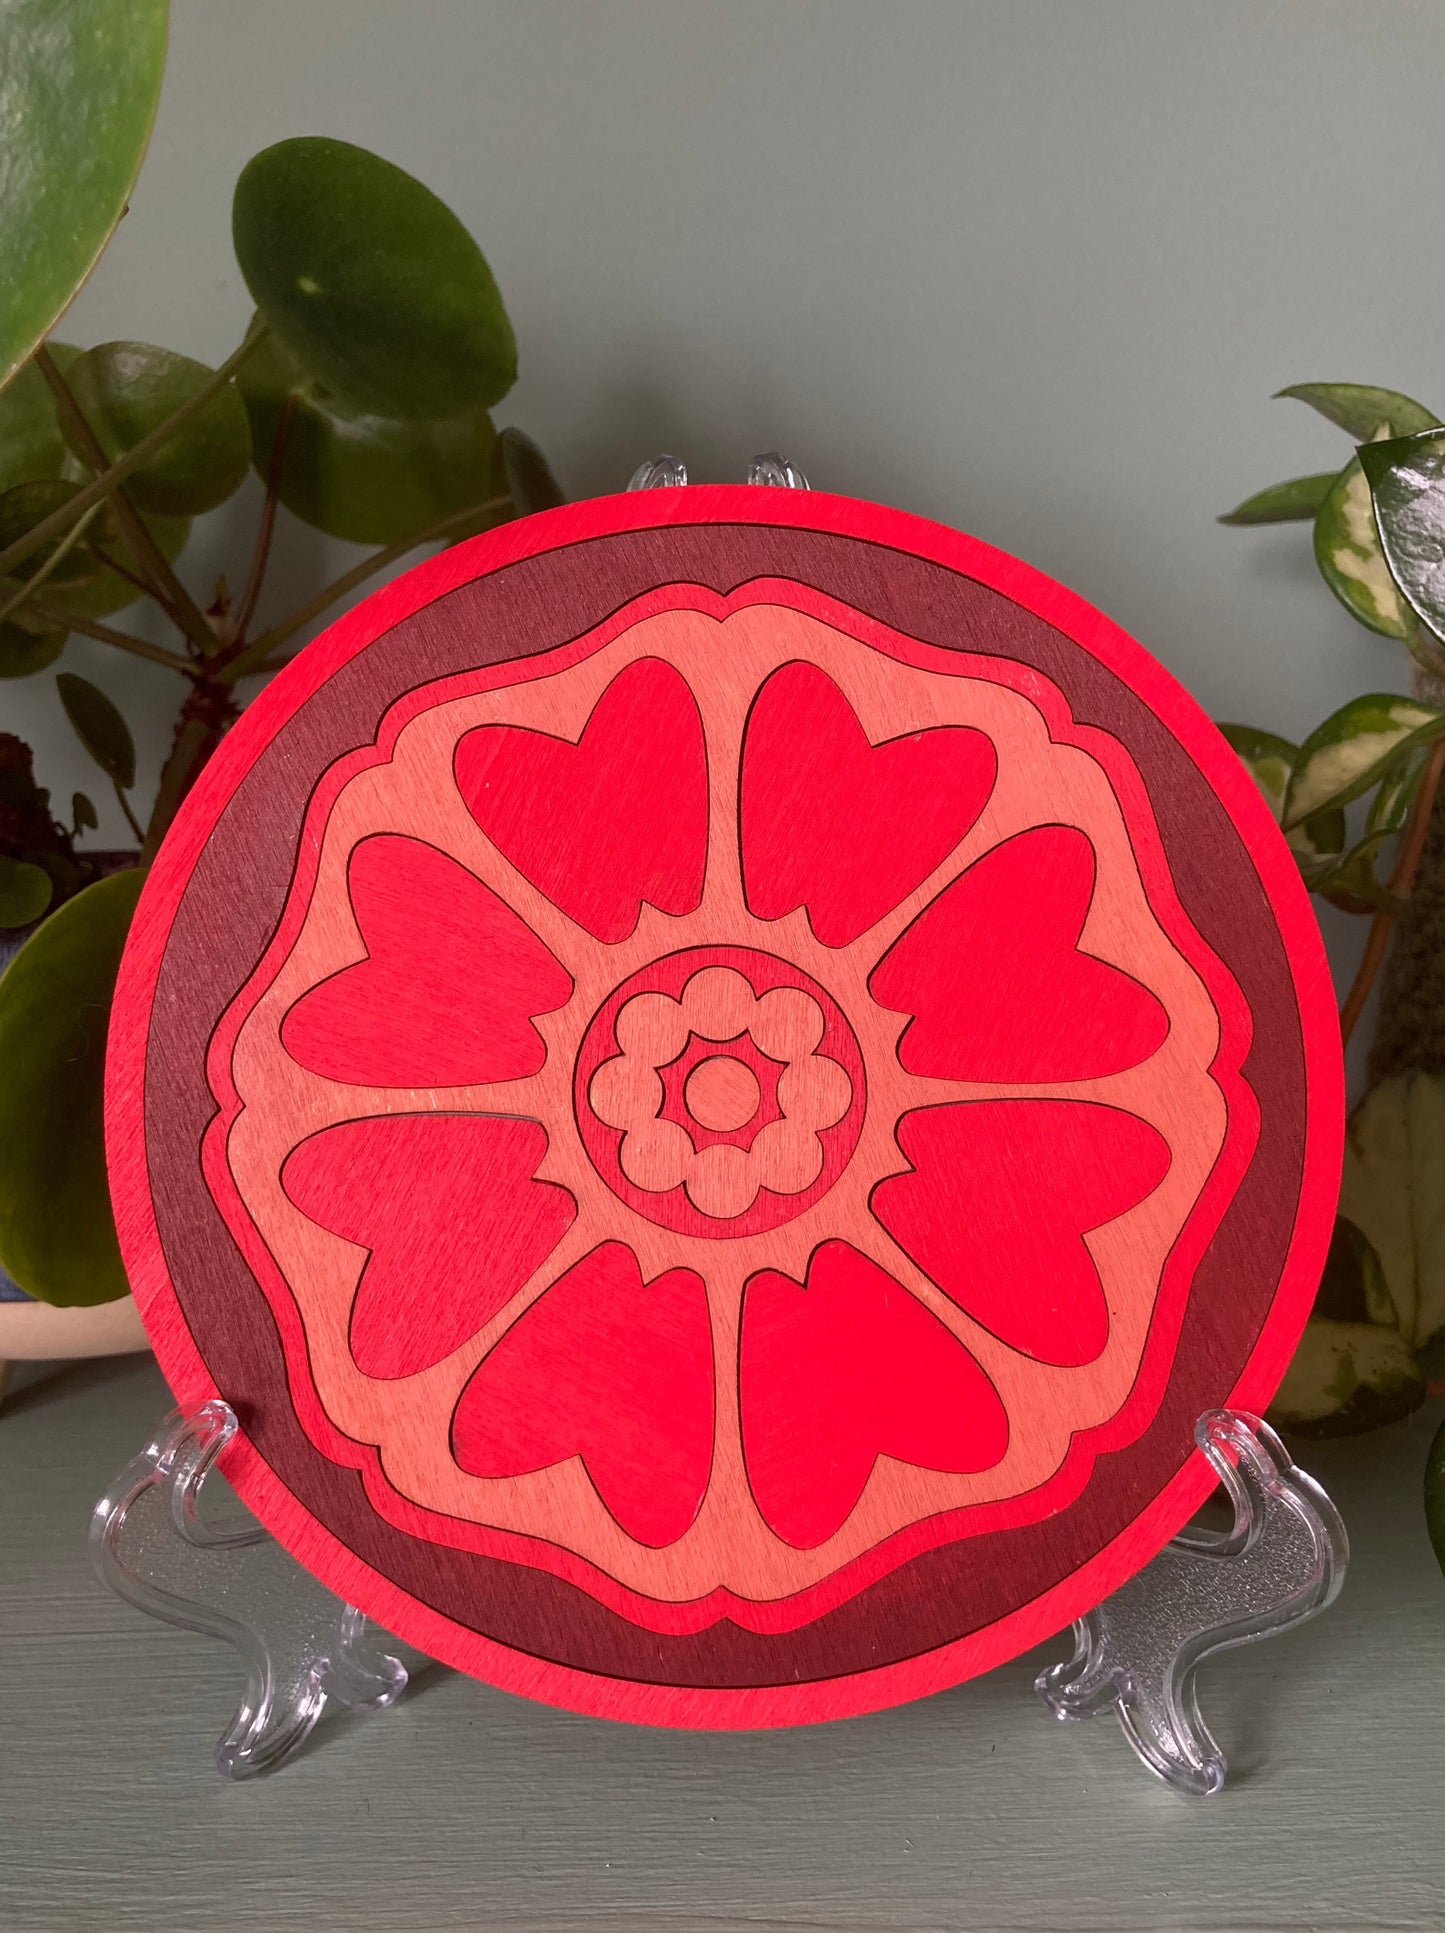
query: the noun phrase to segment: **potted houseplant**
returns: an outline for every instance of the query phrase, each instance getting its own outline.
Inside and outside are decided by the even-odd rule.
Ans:
[[[1312,525],[1314,557],[1329,588],[1364,627],[1408,655],[1410,692],[1371,691],[1340,707],[1297,746],[1259,727],[1224,727],[1272,804],[1312,891],[1369,922],[1361,963],[1341,1008],[1342,1033],[1349,1041],[1378,985],[1379,999],[1364,1089],[1349,1122],[1339,1222],[1314,1316],[1279,1398],[1280,1421],[1297,1429],[1332,1435],[1388,1423],[1421,1404],[1445,1357],[1445,770],[1445,427],[1429,408],[1393,390],[1358,384],[1308,383],[1282,392],[1314,407],[1347,433],[1355,448],[1339,470],[1295,479],[1253,495],[1221,521],[1237,526],[1304,520]],[[1426,1505],[1437,1552],[1445,1565],[1445,1433],[1442,1429],[1427,1459]]]
[[[490,415],[516,379],[514,332],[488,264],[469,232],[432,192],[388,161],[342,141],[306,136],[267,148],[242,170],[231,210],[236,254],[256,312],[238,318],[238,346],[217,369],[150,342],[63,343],[51,333],[122,216],[144,153],[164,68],[166,0],[72,0],[62,15],[68,57],[54,61],[55,9],[22,7],[8,28],[4,142],[28,158],[0,240],[0,280],[8,290],[0,331],[0,679],[54,678],[67,715],[126,818],[135,846],[118,854],[91,850],[98,813],[82,792],[59,814],[15,735],[0,736],[0,1365],[16,1356],[91,1353],[144,1342],[121,1268],[105,1183],[99,1090],[110,993],[144,868],[206,760],[248,699],[339,601],[406,556],[562,500],[537,446]],[[110,696],[62,662],[75,635],[165,665],[175,676],[175,732],[154,799],[139,798],[133,734]],[[291,611],[268,610],[268,567],[282,513],[371,549],[352,569]],[[193,522],[231,499],[254,470],[265,486],[250,548],[232,575],[204,588],[190,580],[185,553]],[[123,613],[144,602],[162,615],[165,643],[133,629]],[[85,126],[97,165],[79,176],[71,165],[73,128]]]

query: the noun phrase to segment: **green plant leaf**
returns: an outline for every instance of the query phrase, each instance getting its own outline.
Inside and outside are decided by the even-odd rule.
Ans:
[[[1287,828],[1298,826],[1324,810],[1343,806],[1378,785],[1398,759],[1445,736],[1445,711],[1395,694],[1368,694],[1348,702],[1312,732],[1300,748],[1286,794],[1283,822]]]
[[[1276,393],[1278,398],[1300,399],[1348,433],[1358,444],[1374,440],[1382,434],[1401,436],[1439,426],[1439,419],[1422,405],[1399,392],[1375,386],[1339,383],[1306,383],[1288,387]]]
[[[128,578],[102,560],[110,558],[134,575],[139,569],[108,505],[88,527],[84,538],[45,581],[40,594],[48,605],[76,616],[103,617],[133,604],[143,593]],[[0,546],[23,534],[78,492],[81,487],[77,482],[56,480],[19,485],[0,495]],[[141,513],[146,526],[168,560],[174,560],[184,548],[190,533],[192,520]],[[26,582],[43,566],[60,539],[42,546],[20,567]],[[0,599],[9,599],[20,585],[0,579]]]
[[[0,623],[0,679],[28,677],[46,669],[61,656],[67,640],[68,632],[34,628],[21,611],[11,619]],[[17,588],[0,579],[0,600],[8,599]]]
[[[567,500],[542,451],[535,441],[514,426],[508,426],[497,435],[496,466],[499,486],[511,497],[517,516],[524,516],[562,505]]]
[[[76,494],[78,486],[74,482],[57,480],[20,483],[0,494],[0,548],[25,534]],[[62,554],[59,564],[48,573],[44,582],[52,593],[62,587],[95,581],[103,568],[83,539]],[[22,578],[27,581],[47,564],[65,541],[64,535],[43,544],[20,566]],[[104,513],[99,513],[90,529],[95,530],[103,521]]]
[[[1413,1350],[1424,1350],[1445,1327],[1445,1077],[1421,1071],[1391,1077],[1372,1088],[1351,1116],[1347,1131],[1340,1210],[1366,1237],[1377,1252],[1403,1337]]]
[[[1249,770],[1276,819],[1282,816],[1285,793],[1298,751],[1296,745],[1276,734],[1244,724],[1225,722],[1217,727]]]
[[[103,1076],[109,1011],[124,942],[143,880],[139,871],[127,871],[88,886],[42,923],[0,978],[0,1259],[9,1273],[30,1295],[61,1305],[88,1305],[113,1299],[128,1291],[109,1202],[103,1143]]]
[[[59,479],[63,474],[69,455],[57,423],[52,392],[33,362],[27,362],[0,393],[0,492],[21,483]],[[78,348],[52,341],[47,346],[58,367],[65,373],[82,352]]]
[[[1296,857],[1308,888],[1353,912],[1382,908],[1397,913],[1401,903],[1376,877],[1374,867],[1380,851],[1390,832],[1382,830],[1370,833],[1347,852],[1313,854],[1296,850]],[[1293,844],[1304,827],[1289,835]],[[1344,815],[1340,812],[1337,816],[1343,828]]]
[[[238,264],[259,310],[289,353],[318,385],[354,410],[393,418],[442,417],[489,407],[507,393],[516,378],[516,344],[495,280],[482,253],[459,220],[432,192],[398,167],[353,144],[325,137],[301,137],[280,142],[252,158],[238,179],[233,202],[233,237]]]
[[[160,426],[213,379],[216,371],[177,353],[145,343],[119,341],[100,344],[80,357],[68,372],[68,381],[80,409],[112,463]],[[233,495],[248,473],[252,453],[246,411],[233,384],[220,389],[154,456],[134,470],[124,488],[138,509],[171,516],[192,516],[213,509]]]
[[[57,685],[66,714],[85,748],[96,763],[118,787],[126,791],[134,785],[136,773],[136,757],[133,739],[122,715],[107,695],[87,680],[74,673],[57,673]]]
[[[1392,762],[1382,777],[1370,806],[1366,824],[1367,832],[1372,835],[1399,832],[1404,826],[1428,763],[1428,749],[1423,747],[1408,753]]]
[[[1368,1322],[1343,1322],[1312,1316],[1267,1416],[1276,1427],[1301,1435],[1320,1438],[1359,1434],[1398,1420],[1423,1403],[1427,1387],[1419,1362],[1397,1329]]]
[[[239,373],[238,382],[251,421],[256,468],[264,478],[289,394],[296,397],[287,436],[280,499],[296,516],[332,535],[354,542],[379,545],[398,542],[491,493],[496,433],[484,409],[424,422],[404,421],[349,409],[334,396],[319,396],[300,368],[271,337],[254,353]],[[500,511],[486,522],[503,520]]]
[[[1358,457],[1343,470],[1318,513],[1314,527],[1314,552],[1318,568],[1333,593],[1358,621],[1381,635],[1407,639],[1412,623],[1382,549],[1369,485]]]
[[[1332,472],[1300,477],[1265,489],[1246,499],[1233,510],[1216,520],[1223,525],[1244,527],[1314,519],[1339,474],[1338,470]]]
[[[96,807],[86,794],[76,791],[72,798],[72,822],[74,830],[78,833],[83,830],[93,830],[98,828],[99,822]]]
[[[1427,1454],[1424,1478],[1424,1500],[1427,1529],[1440,1569],[1445,1573],[1445,1423],[1435,1435]]]
[[[1380,547],[1393,580],[1429,633],[1438,640],[1445,640],[1445,436],[1431,431],[1369,444],[1360,450],[1359,461],[1371,492]]]
[[[50,904],[54,891],[52,879],[40,866],[0,853],[0,930],[11,930],[27,926],[40,918]]]
[[[123,214],[149,139],[165,65],[168,0],[8,0],[0,11],[3,36],[4,218],[0,225],[0,387],[29,356],[74,297]]]

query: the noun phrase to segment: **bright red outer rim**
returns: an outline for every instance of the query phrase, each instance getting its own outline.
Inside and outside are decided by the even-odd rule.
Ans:
[[[385,586],[335,623],[257,697],[208,765],[161,849],[143,893],[116,988],[106,1079],[107,1151],[122,1253],[159,1362],[178,1401],[188,1410],[220,1395],[181,1311],[161,1246],[150,1196],[144,1126],[145,1072],[151,1006],[170,931],[193,867],[231,797],[262,748],[338,669],[397,624],[460,586],[529,557],[615,533],[704,524],[761,525],[829,533],[908,553],[979,582],[1041,619],[1104,664],[1143,698],[1201,769],[1222,801],[1266,890],[1285,947],[1300,1017],[1308,1097],[1301,1189],[1288,1256],[1272,1307],[1227,1402],[1233,1408],[1261,1410],[1276,1391],[1308,1317],[1326,1252],[1338,1190],[1343,1134],[1344,1084],[1333,986],[1318,927],[1293,859],[1253,781],[1208,717],[1170,674],[1106,616],[1040,572],[980,541],[916,516],[822,493],[712,486],[646,491],[576,504],[530,517],[445,551]],[[225,1456],[224,1471],[247,1505],[303,1565],[370,1617],[441,1660],[506,1689],[577,1711],[645,1723],[730,1728],[779,1725],[855,1715],[941,1690],[993,1667],[1058,1632],[1136,1573],[1185,1524],[1214,1486],[1205,1458],[1194,1454],[1123,1530],[1070,1576],[983,1630],[909,1659],[822,1683],[718,1689],[632,1683],[543,1661],[452,1623],[361,1560],[307,1511],[243,1435]]]

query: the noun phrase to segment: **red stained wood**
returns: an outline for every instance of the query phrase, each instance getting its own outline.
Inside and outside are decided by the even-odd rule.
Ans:
[[[882,960],[870,979],[870,991],[883,1005],[913,1017],[899,1044],[899,1062],[912,1074],[975,1082],[1059,1082],[1095,1079],[1136,1066],[1158,1051],[1169,1031],[1169,1018],[1158,998],[1122,971],[1078,947],[1095,888],[1096,861],[1088,837],[1076,827],[1047,826],[1019,834],[992,849],[944,890]],[[1030,1030],[1016,1025],[1021,1004],[1037,1019]]]
[[[872,1204],[880,1221],[937,1284],[995,1335],[1040,1361],[1076,1368],[1095,1362],[1105,1348],[1111,1327],[1103,1283],[1083,1237],[1130,1212],[1156,1191],[1170,1167],[1170,1147],[1156,1130],[1132,1115],[1095,1104],[1041,1099],[943,1105],[906,1115],[900,1123],[897,1139],[913,1171],[884,1181],[875,1191]]]
[[[749,723],[742,777],[742,843],[749,904],[761,920],[773,920],[802,905],[814,932],[826,947],[841,947],[857,939],[933,871],[973,825],[993,785],[995,750],[982,733],[954,726],[913,732],[889,742],[871,744],[837,685],[815,665],[793,662],[777,670],[760,691]]]
[[[535,1122],[446,1114],[375,1117],[341,1123],[301,1142],[285,1163],[282,1182],[291,1201],[309,1217],[366,1252],[349,1327],[351,1351],[365,1374],[386,1379],[414,1375],[443,1358],[508,1300],[558,1241],[575,1216],[575,1204],[563,1189],[532,1179],[546,1149],[546,1136]]]
[[[673,668],[652,658],[634,663],[607,688],[575,744],[536,730],[487,726],[463,739],[456,756],[456,778],[472,814],[504,855],[536,886],[600,940],[617,943],[634,930],[644,901],[674,915],[691,911],[700,899],[707,848],[707,756],[694,697]],[[648,750],[660,740],[670,748],[666,763],[653,763]]]
[[[463,1393],[452,1428],[457,1460],[469,1473],[494,1478],[541,1470],[579,1455],[608,1509],[631,1537],[652,1547],[674,1543],[694,1521],[707,1488],[713,1445],[713,1361],[705,1286],[698,1274],[678,1269],[644,1285],[634,1253],[615,1241],[593,1251],[534,1303],[483,1362]]]
[[[504,902],[458,862],[420,841],[382,833],[355,846],[346,872],[350,903],[367,956],[311,989],[286,1015],[281,1036],[294,1059],[329,1080],[379,1087],[406,1085],[441,1087],[515,1079],[539,1071],[546,1051],[533,1019],[566,1003],[573,982],[544,945]]]
[[[929,1469],[968,1472],[990,1468],[1005,1454],[1010,1424],[998,1394],[976,1361],[945,1327],[886,1273],[846,1243],[837,1240],[822,1247],[809,1263],[806,1285],[769,1271],[751,1278],[744,1298],[740,1377],[743,1435],[749,1479],[763,1516],[777,1534],[798,1547],[815,1548],[838,1530],[857,1503],[880,1455]]]
[[[424,570],[425,585],[390,587],[278,683],[214,764],[152,878],[118,1003],[113,1056],[113,1149],[124,1240],[165,1362],[188,1401],[218,1385],[246,1408],[249,1436],[232,1459],[243,1492],[330,1582],[440,1655],[536,1696],[616,1714],[676,1723],[766,1723],[839,1714],[950,1683],[1054,1628],[1142,1561],[1186,1514],[1204,1479],[1190,1454],[1189,1430],[1197,1409],[1220,1399],[1263,1403],[1303,1317],[1328,1217],[1338,1073],[1323,1024],[1328,987],[1288,857],[1227,753],[1159,671],[1099,618],[1008,560],[891,514],[785,493],[659,492],[662,501],[585,506],[450,553]],[[689,658],[684,636],[636,657],[578,709],[555,660],[545,668],[547,700],[473,728],[469,742],[515,761],[487,848],[505,869],[496,871],[481,849],[439,823],[434,843],[506,905],[565,975],[573,992],[546,1006],[539,997],[524,1012],[505,986],[507,948],[479,948],[458,979],[452,1027],[498,1059],[474,1064],[463,1109],[516,1107],[524,1115],[522,1087],[561,1075],[568,1105],[512,1122],[542,1137],[537,1158],[500,1164],[518,1190],[506,1233],[561,1238],[545,1271],[514,1305],[468,1303],[468,1271],[441,1242],[417,1241],[424,1222],[446,1223],[454,1251],[498,1247],[497,1165],[426,1153],[404,1164],[413,1199],[356,1218],[335,1216],[314,1237],[317,1268],[336,1276],[341,1257],[362,1285],[387,1282],[379,1258],[394,1258],[391,1285],[369,1341],[370,1387],[399,1396],[386,1469],[406,1463],[405,1441],[446,1430],[457,1373],[476,1394],[476,1459],[498,1519],[520,1528],[572,1522],[552,1547],[467,1515],[481,1507],[458,1492],[460,1513],[433,1526],[425,1510],[385,1501],[388,1485],[359,1419],[354,1442],[308,1394],[304,1369],[306,1335],[315,1345],[319,1291],[303,1275],[292,1284],[307,1315],[288,1316],[283,1285],[266,1280],[267,1256],[227,1212],[251,1273],[237,1275],[233,1240],[206,1234],[225,1162],[208,1153],[208,1180],[193,1167],[198,1138],[185,1119],[224,1103],[232,1024],[225,1017],[249,964],[259,958],[292,890],[299,821],[334,759],[367,746],[384,704],[421,678],[449,678],[437,690],[450,703],[467,668],[585,637],[588,625],[640,597],[652,612],[679,601],[722,620],[760,593],[709,603],[673,588],[691,574],[724,592],[772,573],[780,580],[772,632],[737,630],[746,639],[775,635],[777,657],[744,692],[739,667],[757,645]],[[908,761],[888,759],[902,747],[961,742],[975,728],[954,718],[928,722],[893,672],[844,686],[854,674],[825,654],[808,666],[810,649],[788,607],[810,611],[810,622],[841,623],[871,650],[948,677],[950,653],[1002,651],[990,676],[1057,679],[1079,720],[1077,741],[1066,710],[1049,727],[1056,739],[1101,760],[1132,828],[1139,880],[1174,942],[1209,975],[1213,957],[1229,961],[1247,999],[1210,979],[1223,1039],[1215,1076],[1230,1097],[1228,1140],[1156,1283],[1130,1281],[1127,1232],[1140,1216],[1161,1226],[1181,1167],[1165,1171],[1136,1209],[1103,1202],[1110,1216],[1086,1245],[1079,1199],[1039,1210],[1050,1197],[1037,1172],[1022,1161],[998,1165],[998,1194],[1013,1182],[1026,1201],[1018,1221],[1049,1224],[1073,1253],[1096,1256],[1121,1298],[1125,1324],[1154,1301],[1151,1339],[1124,1411],[1073,1434],[1081,1459],[1072,1493],[1043,1489],[1045,1514],[1031,1521],[1026,1490],[967,1510],[940,1508],[955,1493],[937,1488],[976,1479],[985,1482],[1053,1423],[997,1380],[951,1328],[945,1278],[959,1246],[940,1252],[960,1190],[957,1150],[909,1143],[910,1124],[942,1113],[975,1113],[988,1101],[943,1106],[908,1083],[1037,1080],[1093,1083],[1100,1091],[1072,1104],[1099,1113],[1107,1090],[1134,1127],[1162,1137],[1186,1168],[1205,1128],[1168,1109],[1168,1082],[1149,1073],[1183,1048],[1174,1035],[1155,1046],[1159,1011],[1179,1019],[1158,958],[1137,961],[1121,882],[1126,877],[1100,844],[1084,796],[1062,789],[1068,826],[1098,852],[1098,891],[1080,889],[1080,869],[1063,862],[1038,890],[1062,916],[1031,943],[1008,918],[1008,895],[973,889],[972,920],[957,914],[951,882],[1009,843],[989,822],[957,865],[922,885],[959,842],[937,830],[950,811],[968,835],[946,773],[881,835],[879,819],[908,792]],[[755,914],[770,903],[753,881],[784,848],[788,798],[805,857],[799,877],[783,882],[808,917],[805,931],[787,904],[770,913],[765,946],[821,977],[861,1035],[870,1118],[886,1128],[903,1116],[883,1186],[944,1202],[896,1252],[851,1177],[887,1160],[870,1130],[800,1219],[787,1200],[773,1225],[739,1242],[718,1228],[664,1232],[675,1263],[694,1241],[697,1267],[660,1267],[659,1225],[614,1190],[604,1211],[595,1192],[601,1171],[575,1168],[572,1004],[595,1013],[610,948],[642,947],[659,910],[692,946],[728,880],[726,766],[772,792],[773,839],[754,842],[747,901]],[[944,1336],[943,1355],[921,1348],[922,1362],[964,1359],[976,1365],[1006,1421],[1002,1461],[979,1461],[987,1429],[969,1451],[946,1438],[961,1406],[910,1416],[887,1406],[890,1366],[910,1355],[848,1349],[847,1322],[819,1325],[815,1286],[791,1231],[811,1239],[809,1214],[873,1251],[859,1266],[904,1328]],[[463,951],[470,940],[462,920],[444,948],[412,947],[411,972],[395,973],[393,1011],[406,1021],[372,1067],[429,1110],[445,1057],[425,1066],[428,1026],[410,1016],[432,1014],[433,1053],[448,1047],[445,979],[435,962]],[[396,952],[354,887],[324,918],[320,886],[307,946],[331,929],[334,965],[328,978],[298,988],[304,1004]],[[722,721],[737,694],[765,718],[768,680],[799,680],[799,692],[830,690],[806,757],[788,717],[808,717],[808,703],[779,712],[772,759],[728,749]],[[799,1358],[792,1376],[774,1375],[776,1419],[756,1404],[748,1415],[747,1312],[768,1283],[792,1322],[773,1325]],[[315,1144],[346,1133],[345,1056],[367,1037],[355,1014],[332,1026],[335,1059],[300,1071],[313,1084],[300,1117],[319,1111],[340,1124],[313,1136]],[[775,1562],[747,1527],[748,1481],[772,1456],[774,1522],[755,1508],[754,1523],[792,1527],[793,1570]],[[558,1296],[589,1243],[627,1248],[614,1299],[591,1291]],[[1023,1034],[986,996],[1006,980],[1039,1018],[1023,1071],[986,1058]],[[454,1345],[425,1371],[376,1369],[409,1328],[445,1327]],[[962,927],[974,932],[976,955],[1010,962],[993,980],[958,982],[940,964]],[[882,1416],[902,1444],[870,1451],[840,1424],[850,1377],[863,1379],[854,1419]],[[1076,1012],[1113,1007],[1109,1025],[1075,1026],[1077,1064],[1060,1060],[1068,1000],[1047,1002],[1055,977],[1068,984]],[[1111,1373],[1118,1340],[1106,1335],[1104,1355],[1071,1371],[1069,1402],[1088,1406]],[[816,1385],[840,1391],[809,1446],[787,1420]],[[688,1599],[700,1552],[753,1593]],[[698,1464],[699,1416],[712,1419],[712,1460],[699,1499],[670,1471]],[[418,1322],[403,1296],[405,1243],[436,1304]],[[263,1108],[292,1107],[290,1073],[247,1089],[253,1118]],[[660,1318],[667,1398],[632,1340]],[[1082,1291],[1044,1345],[1077,1359],[1079,1310],[1089,1308]],[[597,940],[595,954],[572,958],[553,915],[570,915]],[[446,790],[402,792],[408,831],[418,830]],[[579,1208],[574,1230],[522,1207],[560,1194]],[[128,1126],[140,1097],[137,1054],[150,1057],[151,1102],[144,1136]],[[699,730],[689,753],[688,705],[707,733],[701,756],[706,856],[697,847]],[[233,1173],[263,1183],[267,1159],[247,1149],[244,1111]],[[611,1416],[586,1370],[595,1356],[625,1395]],[[747,1154],[763,1117],[723,1131],[697,1120],[702,1132],[733,1137],[729,1154]],[[922,891],[861,959],[861,937],[900,904],[895,894]],[[320,1194],[358,1195],[356,1162],[336,1164]],[[629,1456],[662,1473],[651,1515],[641,1480],[629,1487]],[[1001,759],[984,811],[998,814],[1017,751]],[[668,1312],[696,1305],[699,1290],[710,1313],[705,1349],[696,1326]],[[713,929],[719,958],[745,937],[731,918]],[[668,1113],[688,1118],[689,1082],[665,1090]],[[840,1467],[862,1477],[852,1499],[828,1492]],[[898,981],[885,1002],[879,963],[890,946]],[[395,1178],[373,1161],[364,1177],[384,1196]],[[890,1331],[886,1312],[857,1326],[873,1342]],[[1315,1099],[1304,1107],[1299,1015]],[[501,1072],[543,1042],[543,1067]],[[370,1001],[375,1041],[386,1035],[386,999]],[[425,1132],[411,1123],[445,1117],[394,1115],[391,1133]],[[981,1074],[957,1072],[960,1053],[983,1054]],[[163,974],[187,991],[151,1002]],[[490,1021],[476,1018],[490,984],[498,1011]],[[853,1538],[856,1554],[835,1560],[831,1540]],[[701,1113],[732,1118],[699,1087]],[[819,831],[816,801],[828,793],[827,839]],[[606,862],[592,884],[579,852]],[[954,1025],[960,1007],[975,1010],[973,1032]],[[255,892],[239,902],[231,882],[250,878]],[[484,781],[481,832],[495,802]],[[489,1079],[517,1089],[483,1099]],[[272,1344],[269,1303],[289,1372]],[[254,772],[256,811],[241,810]],[[171,1233],[155,1247],[153,1214]],[[374,817],[369,837],[395,837]],[[1186,914],[1168,911],[1176,886]],[[1050,953],[1051,973],[1038,967],[1037,951]],[[1056,1132],[1043,1154],[1068,1147]],[[262,1296],[260,1322],[244,1313]]]

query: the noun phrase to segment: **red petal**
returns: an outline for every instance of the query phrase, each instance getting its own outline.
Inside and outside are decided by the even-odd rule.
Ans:
[[[749,1482],[763,1517],[779,1536],[796,1547],[813,1548],[834,1534],[853,1512],[880,1453],[923,1468],[962,1473],[993,1467],[1006,1451],[1010,1429],[1001,1401],[984,1371],[944,1324],[880,1268],[842,1240],[820,1246],[810,1262],[806,1287],[772,1270],[751,1277],[745,1293],[740,1361],[740,1393],[744,1450]]]
[[[365,839],[354,848],[348,866],[348,892],[369,956],[313,988],[288,1011],[282,1027],[282,1042],[295,1061],[328,1079],[373,1086],[449,1086],[519,1078],[539,1071],[547,1051],[531,1017],[562,1006],[571,994],[572,980],[529,927],[465,867],[420,840],[386,833]]]
[[[604,1503],[629,1536],[652,1547],[676,1542],[694,1520],[707,1490],[713,1447],[714,1369],[707,1296],[700,1276],[677,1268],[644,1285],[636,1258],[625,1244],[609,1241],[590,1253],[532,1304],[483,1361],[461,1397],[453,1422],[453,1451],[462,1469],[481,1477],[507,1477],[543,1469],[579,1454]]]
[[[1169,1033],[1168,1014],[1154,995],[1121,970],[1076,949],[1094,891],[1095,859],[1092,842],[1078,829],[1054,824],[1017,835],[986,854],[941,893],[888,952],[869,980],[870,992],[883,1007],[916,1016],[899,1043],[899,1059],[905,1070],[918,1075],[983,1082],[1063,1081],[1101,1077],[1137,1065],[1155,1052]]]
[[[578,742],[532,730],[502,725],[481,727],[461,738],[455,760],[456,779],[473,817],[506,858],[555,905],[605,943],[617,943],[634,931],[644,900],[672,915],[693,911],[701,900],[707,841],[707,768],[700,716],[690,690],[675,668],[659,660],[642,658],[618,674],[597,703]]]
[[[997,763],[990,739],[969,727],[936,727],[872,746],[845,696],[831,678],[811,663],[794,662],[773,673],[756,698],[747,729],[742,765],[742,846],[748,905],[759,918],[772,921],[804,905],[816,938],[831,948],[848,945],[907,896],[947,857],[977,819],[992,789]]]
[[[532,1179],[548,1145],[539,1123],[507,1117],[431,1114],[372,1117],[324,1129],[300,1144],[285,1161],[282,1187],[297,1208],[322,1227],[371,1251],[356,1293],[350,1328],[351,1351],[362,1373],[382,1379],[412,1375],[442,1359],[485,1324],[540,1266],[575,1217],[576,1205],[566,1189]]]
[[[916,1171],[885,1180],[873,1192],[872,1207],[879,1220],[932,1280],[973,1317],[1010,1346],[1041,1361],[1074,1368],[1097,1359],[1108,1340],[1109,1320],[1103,1287],[1082,1235],[1117,1218],[1153,1192],[1170,1168],[1169,1146],[1155,1129],[1133,1115],[1097,1103],[1026,1099],[956,1104],[919,1110],[902,1117],[897,1130],[898,1143]]]

